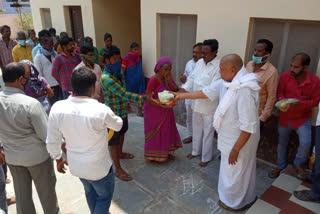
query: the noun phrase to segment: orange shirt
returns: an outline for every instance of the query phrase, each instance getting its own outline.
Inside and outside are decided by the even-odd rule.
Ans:
[[[271,116],[274,105],[277,99],[277,89],[279,81],[279,76],[278,71],[270,62],[266,62],[260,69],[255,72],[258,76],[258,81],[260,88],[261,86],[260,95],[259,114],[260,120],[264,122],[265,121]],[[253,73],[254,71],[254,65],[255,65],[253,61],[249,61],[246,67],[246,68],[249,73]]]

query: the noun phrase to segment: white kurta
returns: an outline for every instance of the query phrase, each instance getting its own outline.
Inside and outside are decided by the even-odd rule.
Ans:
[[[234,209],[239,209],[254,201],[256,197],[255,181],[256,179],[256,153],[260,136],[258,109],[259,101],[259,90],[253,90],[248,87],[243,87],[236,91],[236,95],[224,115],[220,125],[218,136],[218,148],[221,152],[221,160],[219,176],[219,184],[218,189],[220,200],[228,206]],[[252,133],[248,141],[239,153],[238,162],[234,165],[229,165],[228,162],[229,155],[233,147],[240,135],[242,131]],[[227,90],[224,80],[219,80],[221,81],[212,84],[203,90],[204,94],[211,100],[222,100]],[[243,68],[234,79],[238,79],[249,73]]]
[[[192,103],[192,101],[191,99],[187,99],[185,100],[186,114],[186,123],[189,137],[190,136],[192,136],[192,131],[193,133],[192,126],[192,112],[193,112],[191,107]],[[188,79],[191,75],[193,70],[194,70],[196,63],[194,60],[195,59],[192,59],[188,61],[186,65],[184,74],[187,78]]]
[[[192,109],[193,113],[192,120],[193,144],[192,155],[198,155],[202,154],[201,162],[206,162],[211,161],[213,152],[213,147],[214,129],[212,125],[212,116],[214,113],[218,104],[218,100],[212,101],[209,99],[202,100],[192,100]],[[221,78],[219,73],[220,67],[219,69],[220,60],[216,58],[206,64],[203,59],[198,60],[192,73],[188,78],[187,81],[182,87],[188,91],[198,91],[203,89],[211,84]]]

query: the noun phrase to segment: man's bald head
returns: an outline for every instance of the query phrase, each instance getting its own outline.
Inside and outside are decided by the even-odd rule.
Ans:
[[[240,56],[236,54],[228,54],[221,59],[220,64],[220,71],[222,79],[223,79],[226,81],[231,82],[236,74],[240,71],[243,66],[243,62]]]
[[[222,64],[223,63],[225,63],[230,64],[234,66],[239,70],[242,68],[243,64],[243,62],[240,56],[236,54],[229,54],[225,56],[221,59]]]

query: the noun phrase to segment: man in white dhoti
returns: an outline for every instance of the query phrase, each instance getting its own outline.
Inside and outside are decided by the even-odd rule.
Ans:
[[[212,115],[213,115],[215,111],[219,101],[212,101],[209,99],[203,99],[201,100],[193,100],[192,103],[193,117],[192,115],[193,132],[192,153],[187,156],[187,158],[191,159],[202,154],[200,166],[205,168],[213,156],[213,148],[214,130],[212,125],[213,119]],[[190,77],[188,77],[187,82],[181,87],[189,92],[201,90],[208,86],[214,81],[220,79],[219,66],[220,61],[217,57],[218,45],[218,40],[213,39],[203,41],[202,50],[202,54],[203,58],[199,60],[196,64],[194,69]]]
[[[239,56],[235,54],[231,54],[221,58],[220,71],[222,79],[217,82],[214,82],[209,86],[200,91],[189,93],[176,93],[176,100],[183,99],[209,99],[213,101],[219,100],[219,105],[214,115],[214,120],[213,125],[218,133],[218,148],[221,152],[221,160],[218,189],[219,195],[219,205],[224,208],[233,211],[247,209],[256,199],[256,190],[255,186],[256,174],[256,153],[260,136],[258,108],[259,106],[259,92],[260,88],[257,82],[257,75],[252,73],[250,75],[243,66],[243,62]]]

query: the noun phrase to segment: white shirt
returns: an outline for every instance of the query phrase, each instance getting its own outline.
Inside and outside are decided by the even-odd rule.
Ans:
[[[52,64],[54,60],[54,58],[51,54],[51,63],[48,59],[48,58],[39,52],[38,52],[36,56],[35,55],[34,64],[35,66],[38,70],[40,75],[45,78],[51,87],[56,86],[60,85],[52,75]]]
[[[240,135],[242,131],[244,131],[252,134],[249,139],[245,146],[240,151],[239,155],[245,155],[252,152],[251,148],[257,148],[251,145],[258,142],[260,137],[260,130],[258,110],[259,104],[259,91],[254,91],[247,87],[238,89],[235,98],[232,103],[224,115],[222,122],[221,120],[220,130],[218,136],[218,149],[226,155],[230,155],[229,154]],[[212,101],[220,100],[220,102],[228,89],[224,86],[224,82],[222,79],[212,83],[210,86],[203,89],[203,93]],[[240,74],[240,72],[236,75],[244,75],[244,73]]]
[[[188,61],[185,68],[184,74],[187,78],[191,76],[193,70],[194,70],[196,63],[194,60],[195,59],[192,59]],[[190,99],[186,99],[185,102],[186,105],[190,105],[192,104],[192,100]]]
[[[319,111],[317,117],[316,126],[320,126],[320,101],[319,103]]]
[[[211,83],[216,81],[220,79],[220,71],[219,73],[220,67],[219,69],[220,60],[216,58],[206,64],[203,59],[198,60],[193,71],[192,72],[191,76],[187,79],[187,82],[181,87],[188,91],[198,91],[203,89],[211,84]],[[196,112],[204,114],[213,114],[215,111],[218,104],[218,101],[212,101],[208,99],[203,99],[201,100],[193,100],[192,103],[192,108],[194,112]]]
[[[61,147],[61,143],[63,138],[65,139],[67,152],[67,156],[70,172],[75,176],[89,180],[99,180],[107,175],[112,165],[112,161],[108,149],[108,134],[107,129],[109,128],[115,131],[119,131],[122,127],[123,122],[121,118],[115,115],[109,107],[98,102],[97,100],[89,98],[82,98],[70,96],[67,100],[59,101],[54,104],[49,115],[47,139],[47,149],[50,155],[54,159],[60,159],[62,154]]]

